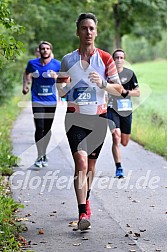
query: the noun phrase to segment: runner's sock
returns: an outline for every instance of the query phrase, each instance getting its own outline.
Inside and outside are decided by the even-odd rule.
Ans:
[[[83,213],[87,214],[86,213],[86,204],[79,204],[78,206],[79,212],[79,216]]]
[[[116,164],[116,168],[117,170],[120,166],[121,168],[121,163],[116,163],[115,166]]]
[[[90,196],[90,192],[91,190],[90,188],[87,192],[87,195],[86,200],[88,200]]]

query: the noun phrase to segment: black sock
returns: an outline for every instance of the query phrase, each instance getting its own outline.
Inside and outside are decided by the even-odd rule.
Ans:
[[[121,163],[116,163],[115,166],[116,164],[116,168],[117,170],[120,166],[121,168]]]
[[[86,200],[88,200],[90,196],[90,193],[91,189],[87,191],[87,195]]]
[[[86,204],[79,204],[78,206],[79,212],[79,216],[83,213],[87,214],[86,213]]]

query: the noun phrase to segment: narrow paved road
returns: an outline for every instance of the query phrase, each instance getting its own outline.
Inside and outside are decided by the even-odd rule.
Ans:
[[[122,157],[126,175],[126,179],[118,179],[114,178],[115,172],[114,164],[111,154],[111,134],[108,132],[104,145],[97,164],[97,170],[91,195],[92,215],[91,221],[92,225],[92,229],[86,232],[74,231],[69,222],[77,220],[77,206],[73,186],[73,178],[74,166],[65,134],[64,127],[64,116],[66,108],[66,104],[59,104],[57,110],[52,132],[52,138],[48,149],[49,165],[47,168],[38,169],[33,166],[34,161],[36,158],[36,149],[33,138],[34,132],[33,120],[30,106],[24,109],[22,113],[14,124],[11,136],[14,154],[20,157],[20,163],[11,178],[11,186],[14,199],[24,204],[25,208],[18,215],[24,218],[24,222],[29,230],[23,233],[30,245],[29,249],[38,252],[71,252],[75,251],[92,252],[115,251],[113,252],[144,251],[149,252],[160,251],[167,252],[167,162],[161,157],[145,150],[140,146],[131,140],[127,148],[122,148]]]

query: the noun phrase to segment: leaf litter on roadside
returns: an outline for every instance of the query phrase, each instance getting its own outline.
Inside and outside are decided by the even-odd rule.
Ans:
[[[104,248],[111,249],[112,248],[111,243],[106,243],[108,244],[104,245]]]
[[[80,246],[82,244],[80,243],[74,243],[73,246]]]
[[[22,217],[14,219],[18,222],[24,221],[28,221],[29,219],[25,217]]]
[[[68,226],[71,227],[77,227],[78,221],[74,220],[76,221],[70,221]]]
[[[86,237],[82,237],[82,240],[88,240],[88,238]]]
[[[44,230],[43,229],[39,229],[38,232],[39,235],[43,235],[44,234]]]

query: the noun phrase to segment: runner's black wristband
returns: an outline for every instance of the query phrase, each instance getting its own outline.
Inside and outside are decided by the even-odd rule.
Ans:
[[[121,92],[123,93],[121,95],[125,98],[128,96],[129,92],[129,91],[128,89],[126,93]]]

